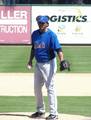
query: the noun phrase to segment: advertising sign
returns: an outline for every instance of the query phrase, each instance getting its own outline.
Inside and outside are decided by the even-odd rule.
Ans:
[[[0,44],[30,44],[30,27],[31,29],[30,19],[31,7],[29,6],[9,6],[11,7],[7,6],[0,6]]]
[[[90,16],[91,11],[91,7],[87,6],[33,6],[32,9],[32,31],[36,29],[37,29],[36,16],[41,15],[45,15],[49,17],[49,28],[54,31],[57,35],[60,42],[60,43],[65,44],[91,44],[91,34],[90,30],[91,22],[91,14]]]

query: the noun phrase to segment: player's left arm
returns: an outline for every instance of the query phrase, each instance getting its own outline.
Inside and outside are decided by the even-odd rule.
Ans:
[[[63,54],[62,50],[61,49],[57,49],[57,51],[60,63],[60,71],[66,70],[70,71],[70,65],[69,61],[65,60]]]
[[[64,60],[64,56],[62,50],[62,48],[58,48],[60,49],[56,49],[58,56],[60,62]]]

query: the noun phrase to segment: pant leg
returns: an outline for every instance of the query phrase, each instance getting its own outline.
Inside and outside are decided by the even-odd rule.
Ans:
[[[50,63],[50,72],[48,78],[46,82],[46,85],[48,97],[49,104],[50,114],[58,115],[56,114],[58,114],[57,109],[57,99],[55,87],[54,81],[54,77],[56,72],[57,67],[56,66],[56,62],[54,58]]]
[[[34,90],[36,101],[37,111],[40,112],[45,112],[45,107],[43,99],[42,90],[42,86],[43,88],[44,82],[42,76],[37,64],[36,64],[34,76]]]
[[[57,98],[54,85],[54,80],[55,79],[51,78],[51,82],[47,82],[46,84],[48,97],[49,105],[50,114],[57,115],[58,114],[57,109]]]
[[[56,72],[57,68],[56,61],[56,59],[51,60],[50,62],[43,64],[39,64],[39,67],[42,74],[43,78],[44,79],[47,90],[48,98],[49,106],[50,114],[58,115],[56,114],[58,114],[57,109],[57,98],[55,90],[54,80],[54,76]]]

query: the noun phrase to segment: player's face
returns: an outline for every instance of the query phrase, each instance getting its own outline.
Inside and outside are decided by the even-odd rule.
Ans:
[[[39,29],[44,32],[48,26],[48,23],[38,23]]]

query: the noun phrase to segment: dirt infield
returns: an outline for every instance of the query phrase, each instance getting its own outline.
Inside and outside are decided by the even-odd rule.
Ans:
[[[31,113],[25,113],[27,112],[23,113],[17,112],[19,113],[0,113],[0,120],[35,120],[33,118],[30,118]],[[89,117],[82,116],[78,115],[71,115],[65,114],[61,114],[60,113],[59,118],[58,120],[91,120],[91,118]],[[36,120],[43,120],[46,118],[40,118],[42,119],[38,118]],[[48,113],[44,116],[46,117],[48,114]]]
[[[61,96],[91,96],[91,74],[69,74],[64,73],[60,74],[56,74],[55,79],[55,83],[57,94],[57,95]],[[34,95],[33,84],[33,74],[31,73],[0,73],[0,95],[19,96],[32,96]],[[18,112],[16,113],[0,113],[0,120],[34,120],[29,117],[29,115],[32,113],[23,112],[25,113]],[[59,120],[91,120],[91,117],[88,117],[76,115],[60,114],[59,116]],[[46,95],[46,90],[44,86],[43,91],[44,95]],[[42,119],[35,119],[38,120],[44,120]]]
[[[91,75],[90,73],[84,74],[84,73],[82,74],[78,73],[80,74],[74,73],[76,74],[64,73],[58,73],[60,74],[56,74],[55,78],[55,82],[56,92],[58,96],[91,96]],[[33,82],[33,74],[31,73],[0,73],[0,95],[18,96],[32,96],[34,95]],[[46,95],[46,90],[44,86],[43,91],[44,95]]]

